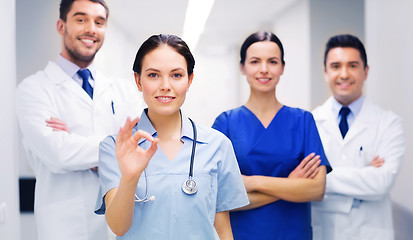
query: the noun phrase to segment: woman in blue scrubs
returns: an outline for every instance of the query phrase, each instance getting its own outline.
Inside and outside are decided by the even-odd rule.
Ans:
[[[248,199],[231,143],[223,134],[211,128],[196,124],[196,131],[190,120],[180,110],[193,79],[194,59],[185,42],[175,35],[153,35],[144,42],[138,51],[133,68],[137,85],[148,107],[143,112],[140,119],[128,120],[116,136],[109,136],[100,144],[99,175],[101,186],[96,213],[106,215],[107,222],[112,231],[121,239],[232,239],[228,211],[248,204]],[[191,195],[184,192],[181,186],[189,177],[191,156],[194,140],[196,144],[193,166],[193,179],[198,187],[197,193]]]
[[[275,90],[285,66],[283,46],[280,41],[272,32],[258,32],[251,35],[246,39],[241,48],[241,71],[245,75],[250,86],[250,96],[246,104],[240,107],[224,112],[216,118],[213,127],[226,135],[232,142],[250,202],[248,206],[231,212],[230,217],[235,240],[250,239],[282,240],[286,239],[301,240],[312,239],[310,201],[319,201],[323,199],[326,174],[331,168],[325,155],[322,144],[312,114],[301,109],[288,107],[278,101]]]

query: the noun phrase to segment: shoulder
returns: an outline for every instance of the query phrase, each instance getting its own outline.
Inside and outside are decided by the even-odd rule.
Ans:
[[[223,144],[230,144],[230,140],[221,132],[217,130],[207,126],[200,124],[196,124],[197,129],[198,133],[198,137],[199,141],[205,142],[209,144],[211,144],[211,143],[220,145]]]
[[[292,107],[286,106],[282,106],[284,107],[280,110],[284,113],[283,114],[287,115],[287,118],[291,120],[291,119],[295,119],[299,121],[312,121],[314,120],[313,115],[312,113],[306,110],[299,108]]]
[[[243,106],[242,106],[222,112],[217,118],[221,118],[228,119],[238,118],[241,114],[242,115],[246,113],[244,112],[248,110]]]
[[[364,102],[360,113],[364,114],[362,116],[364,117],[370,121],[377,121],[381,123],[381,125],[384,124],[390,124],[396,122],[400,122],[401,124],[402,118],[398,115],[390,110],[383,109],[383,108],[367,99],[366,98]]]
[[[21,83],[19,83],[16,89],[16,95],[18,99],[22,97],[24,98],[27,97],[40,98],[45,95],[49,91],[54,88],[56,84],[48,79],[47,70],[51,64],[55,64],[51,62],[50,62],[48,66],[44,70],[40,70],[37,72],[23,79]]]

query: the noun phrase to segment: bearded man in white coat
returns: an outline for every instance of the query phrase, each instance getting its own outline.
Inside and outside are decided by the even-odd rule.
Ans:
[[[128,116],[132,118],[138,116],[140,100],[132,78],[129,82],[106,77],[95,70],[93,62],[95,55],[103,43],[107,25],[108,9],[103,0],[62,0],[60,4],[60,16],[57,22],[57,30],[62,38],[62,49],[55,62],[49,62],[44,70],[38,72],[23,80],[17,89],[17,114],[23,138],[23,144],[28,154],[28,158],[34,170],[36,179],[35,198],[35,214],[39,240],[103,240],[108,238],[107,227],[104,217],[93,214],[99,186],[99,182],[97,173],[99,144],[107,135],[116,133]]]
[[[392,216],[391,201],[389,193],[393,186],[401,165],[405,149],[404,131],[401,118],[390,111],[386,111],[369,101],[363,94],[363,86],[369,71],[365,49],[362,43],[357,37],[350,35],[338,35],[329,39],[324,55],[325,79],[333,94],[324,104],[315,109],[313,113],[327,157],[332,165],[333,170],[327,177],[324,201],[312,203],[312,218],[314,239],[321,240],[389,240],[394,239]]]

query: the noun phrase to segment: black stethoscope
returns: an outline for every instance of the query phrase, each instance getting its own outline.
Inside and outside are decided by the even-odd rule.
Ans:
[[[197,137],[197,130],[195,125],[193,121],[189,118],[188,118],[190,121],[192,125],[193,129],[193,142],[191,155],[189,173],[188,179],[183,182],[181,188],[184,193],[188,195],[192,195],[196,193],[198,189],[198,186],[196,182],[192,179],[193,177],[193,167],[195,152]],[[155,200],[155,196],[150,196],[152,197],[148,198],[148,180],[146,170],[145,168],[144,173],[146,184],[145,198],[141,199],[135,194],[135,202],[147,202]]]

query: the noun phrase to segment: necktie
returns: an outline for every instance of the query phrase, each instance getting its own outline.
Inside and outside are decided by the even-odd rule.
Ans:
[[[347,107],[343,106],[340,111],[339,114],[341,117],[340,124],[339,122],[339,127],[341,134],[343,138],[343,140],[348,130],[348,126],[347,117],[350,112],[350,109]]]
[[[93,99],[93,88],[90,84],[88,80],[91,75],[89,69],[81,69],[77,72],[83,80],[82,87],[91,98]]]

